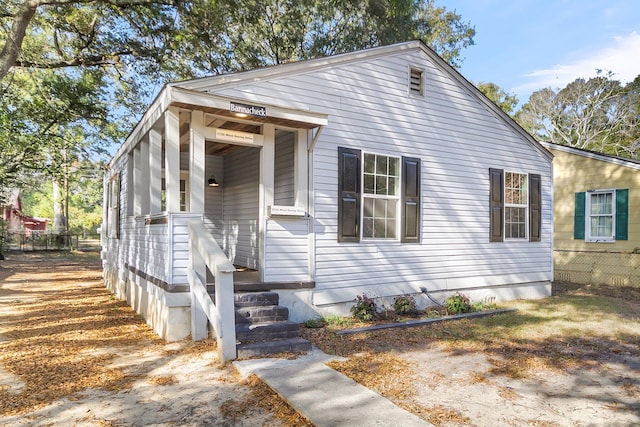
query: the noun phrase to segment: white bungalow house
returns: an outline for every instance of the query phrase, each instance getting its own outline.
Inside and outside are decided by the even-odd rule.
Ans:
[[[170,84],[165,86],[109,164],[105,180],[105,229],[102,234],[104,275],[108,287],[131,303],[165,340],[182,339],[192,331],[191,317],[198,318],[205,292],[190,294],[195,282],[222,283],[233,273],[236,291],[270,290],[277,292],[291,319],[298,322],[318,315],[347,313],[357,294],[389,298],[414,293],[424,306],[428,303],[420,288],[439,300],[459,290],[475,299],[535,298],[550,295],[553,274],[552,209],[552,155],[426,45],[413,41],[325,58]],[[216,309],[204,307],[214,325],[224,323],[220,304],[232,304],[219,301]],[[216,299],[228,298],[230,286],[216,292]],[[204,275],[203,262],[213,274]]]

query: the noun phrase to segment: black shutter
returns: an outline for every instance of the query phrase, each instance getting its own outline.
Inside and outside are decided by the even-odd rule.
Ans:
[[[359,242],[360,214],[360,198],[361,154],[360,150],[338,147],[338,242]]]
[[[490,180],[490,242],[502,242],[503,238],[504,222],[503,217],[504,213],[503,180],[503,170],[490,168],[489,170]]]
[[[529,233],[529,241],[541,241],[541,216],[542,212],[541,195],[541,176],[537,174],[529,174],[529,224],[530,228]]]
[[[420,159],[416,158],[402,157],[402,187],[401,191],[402,197],[402,232],[401,241],[405,243],[420,243],[420,196],[421,192],[420,187]]]

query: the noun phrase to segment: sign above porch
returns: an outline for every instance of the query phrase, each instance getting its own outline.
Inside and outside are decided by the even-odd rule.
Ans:
[[[231,101],[230,104],[230,112],[234,113],[240,117],[251,116],[263,117],[267,117],[266,107],[246,104],[238,103]]]
[[[214,132],[213,139],[221,141],[245,145],[251,145],[262,146],[264,138],[263,135],[255,134],[251,133],[232,130],[228,129],[214,128],[213,130]]]

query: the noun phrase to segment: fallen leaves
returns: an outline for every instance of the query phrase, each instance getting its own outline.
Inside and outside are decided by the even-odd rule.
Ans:
[[[69,396],[88,388],[111,390],[126,390],[138,377],[109,366],[109,362],[130,345],[144,343],[151,346],[161,344],[159,340],[141,320],[124,302],[115,301],[104,287],[100,279],[99,264],[95,263],[88,265],[85,260],[80,265],[66,262],[56,268],[55,264],[48,270],[43,259],[27,259],[22,262],[16,262],[11,270],[5,270],[0,295],[16,297],[9,313],[0,315],[0,333],[5,339],[0,342],[0,367],[20,379],[25,385],[16,393],[5,387],[0,390],[0,415],[12,415],[25,413],[46,405],[64,396]],[[113,351],[96,351],[108,345]]]

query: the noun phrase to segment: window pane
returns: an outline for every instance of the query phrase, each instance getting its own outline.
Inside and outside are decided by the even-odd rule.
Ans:
[[[385,218],[386,216],[386,204],[387,204],[385,199],[375,199],[375,203],[374,216],[376,218]]]
[[[390,176],[399,177],[399,159],[397,158],[389,158],[389,171],[388,173]]]
[[[397,179],[394,177],[389,177],[388,182],[388,195],[397,195],[398,192],[397,187]]]
[[[388,174],[388,157],[384,156],[376,156],[376,173],[385,175]]]
[[[365,174],[364,177],[364,192],[367,193],[371,194],[375,194],[375,175]]]
[[[612,193],[605,193],[601,194],[591,194],[591,214],[597,214],[612,215]]]
[[[392,199],[387,201],[388,202],[387,209],[387,217],[390,219],[396,219],[397,213],[397,209],[398,201]]]
[[[371,173],[371,174],[375,173],[375,155],[365,153],[364,158],[364,172],[367,173]]]
[[[363,208],[364,210],[364,217],[366,218],[370,218],[374,216],[374,209],[373,207],[374,199],[368,198],[364,198]]]
[[[591,237],[604,237],[609,238],[613,236],[612,227],[612,216],[601,216],[597,217],[591,217]]]
[[[363,223],[363,237],[368,238],[374,237],[373,234],[373,219],[371,218],[364,218]]]
[[[376,176],[376,185],[375,194],[382,195],[387,195],[387,177],[385,176]]]
[[[505,207],[505,238],[526,238],[526,208],[512,207]]]
[[[395,239],[396,237],[396,221],[394,220],[388,220],[387,223],[387,238],[391,238]]]
[[[386,227],[385,220],[383,219],[375,219],[374,222],[374,237],[379,238],[385,238],[386,236]]]

